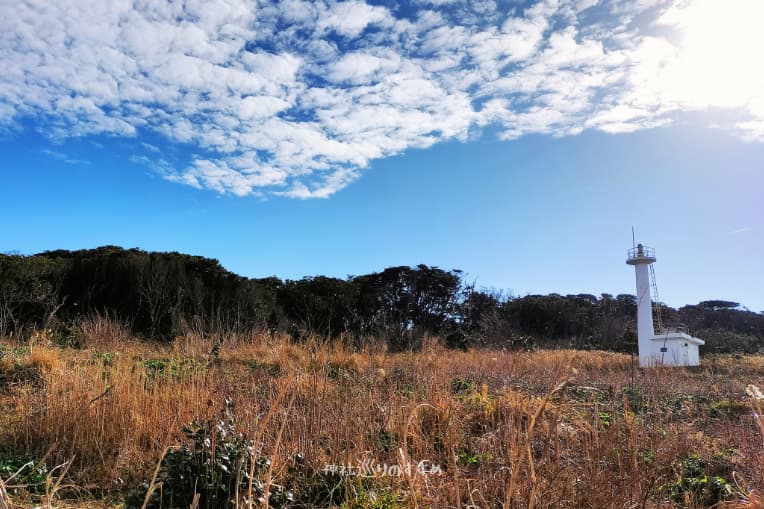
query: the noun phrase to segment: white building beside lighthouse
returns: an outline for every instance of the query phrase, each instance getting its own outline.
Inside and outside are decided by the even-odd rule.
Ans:
[[[659,320],[659,330],[654,329],[651,293],[651,287],[656,288],[651,264],[656,261],[654,249],[638,243],[637,246],[629,250],[626,263],[635,266],[637,299],[637,330],[640,367],[669,366],[699,366],[699,346],[705,344],[703,340],[691,336],[685,331],[677,329],[664,329]]]

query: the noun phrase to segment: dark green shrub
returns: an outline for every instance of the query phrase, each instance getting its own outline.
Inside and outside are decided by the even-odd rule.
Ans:
[[[692,454],[683,461],[681,467],[681,477],[674,482],[663,487],[674,501],[681,503],[686,503],[688,499],[709,506],[717,504],[732,497],[734,492],[729,482],[717,472],[712,472],[708,464],[696,454]]]
[[[205,364],[193,359],[161,358],[143,360],[143,364],[148,380],[178,380],[191,377],[195,374],[202,372],[205,368]]]
[[[474,338],[465,332],[461,330],[456,330],[446,335],[445,342],[447,347],[453,349],[458,349],[463,351],[467,351],[474,343]]]
[[[239,503],[246,506],[250,480],[250,470],[254,471],[252,482],[253,498],[260,500],[264,495],[265,485],[260,478],[269,467],[269,458],[257,457],[253,444],[237,431],[231,410],[231,405],[228,401],[220,421],[193,422],[182,430],[190,442],[168,452],[162,460],[153,491],[149,496],[150,482],[145,482],[126,499],[125,508],[140,508],[148,495],[147,509],[188,509],[198,493],[200,509],[216,509],[235,506],[238,498]],[[290,507],[293,497],[291,493],[273,484],[270,489],[269,504],[275,509]]]
[[[471,377],[467,376],[459,377],[452,380],[451,389],[453,394],[460,395],[475,392],[477,386],[475,382]]]
[[[0,478],[8,483],[10,487],[9,489],[12,493],[22,489],[28,493],[39,494],[44,492],[46,479],[48,472],[45,464],[35,462],[30,456],[12,454],[8,454],[0,452]],[[8,481],[14,474],[18,474],[9,481]],[[21,488],[14,488],[16,486]]]

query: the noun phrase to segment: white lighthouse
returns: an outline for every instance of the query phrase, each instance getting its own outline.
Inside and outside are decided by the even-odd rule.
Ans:
[[[629,250],[626,263],[635,266],[637,299],[637,330],[640,367],[669,366],[699,366],[699,346],[705,344],[703,340],[693,337],[683,330],[677,329],[665,329],[658,319],[658,330],[654,328],[651,294],[651,287],[656,288],[654,276],[651,265],[656,261],[654,249],[638,243],[637,246]]]

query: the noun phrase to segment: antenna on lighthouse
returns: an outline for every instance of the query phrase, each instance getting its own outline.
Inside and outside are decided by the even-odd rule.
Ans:
[[[632,232],[632,236],[633,246],[631,247],[635,248],[636,247],[635,236],[635,232],[633,224],[631,228]]]

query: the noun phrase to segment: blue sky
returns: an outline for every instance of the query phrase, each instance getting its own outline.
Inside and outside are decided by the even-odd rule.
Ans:
[[[397,2],[256,2],[241,0],[175,3],[129,2],[37,2],[0,6],[0,58],[6,68],[0,79],[0,251],[34,252],[111,244],[155,250],[174,250],[217,258],[230,270],[250,277],[363,274],[392,265],[424,263],[463,270],[480,285],[518,293],[633,293],[633,272],[624,262],[633,224],[640,239],[658,250],[656,272],[662,299],[675,306],[713,298],[733,299],[757,311],[764,310],[764,240],[764,76],[754,57],[764,41],[754,22],[764,9],[758,0],[693,0],[569,0],[460,2],[456,0]]]

